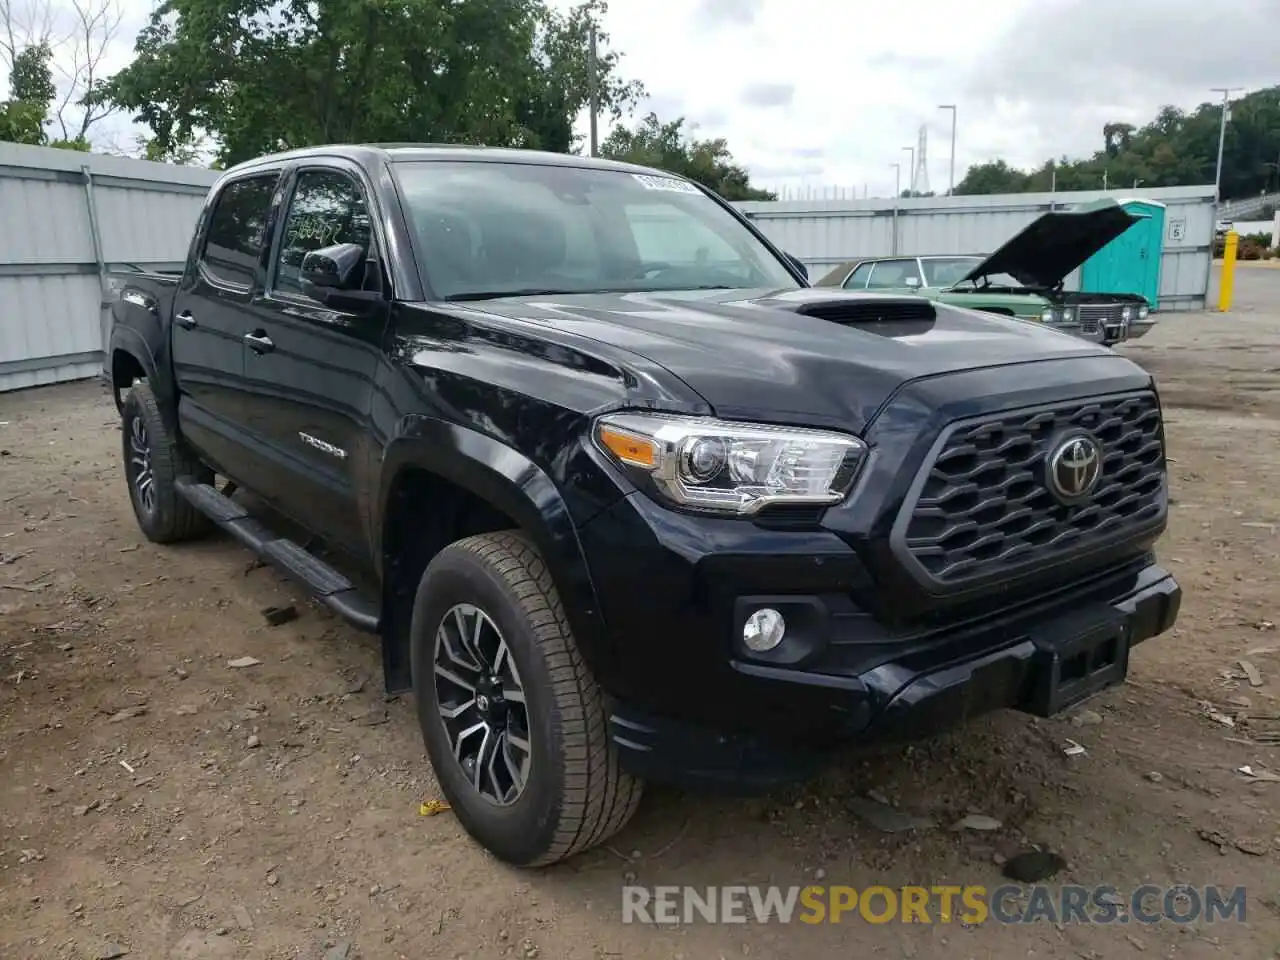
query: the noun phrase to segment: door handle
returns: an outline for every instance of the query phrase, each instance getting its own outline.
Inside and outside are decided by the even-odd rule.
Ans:
[[[193,314],[189,311],[184,310],[176,315],[174,319],[183,329],[193,329],[197,324],[196,320]]]
[[[248,333],[243,338],[243,342],[251,348],[255,353],[262,354],[270,352],[274,349],[274,342],[264,333]]]

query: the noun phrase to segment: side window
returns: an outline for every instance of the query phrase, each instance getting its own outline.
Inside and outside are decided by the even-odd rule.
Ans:
[[[332,170],[305,170],[298,175],[286,218],[276,262],[273,286],[275,290],[303,295],[298,279],[303,258],[310,251],[342,243],[353,243],[362,247],[367,258],[370,252],[372,232],[369,210],[358,184],[347,174]]]
[[[273,194],[279,176],[273,174],[234,181],[225,186],[217,199],[209,221],[201,261],[205,269],[216,279],[232,285],[247,287],[252,285],[264,238]]]
[[[908,259],[882,261],[877,264],[872,274],[868,287],[872,289],[899,288],[919,285],[919,274],[916,261]]]
[[[873,263],[864,263],[859,265],[845,281],[843,287],[851,289],[865,289],[872,271]]]

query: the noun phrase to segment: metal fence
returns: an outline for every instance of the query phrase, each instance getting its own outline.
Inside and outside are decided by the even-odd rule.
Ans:
[[[0,391],[93,376],[101,369],[106,332],[103,274],[108,268],[130,263],[145,267],[175,266],[183,261],[203,199],[218,174],[213,171],[0,142]]]
[[[1166,205],[1159,307],[1174,310],[1204,309],[1209,281],[1215,220],[1214,185],[1143,190],[1137,193],[1083,192],[894,199],[746,202],[734,204],[755,221],[768,237],[804,262],[815,281],[840,264],[857,258],[893,255],[965,255],[990,253],[1041,214],[1102,198],[1155,200]],[[1069,289],[1079,281],[1075,273],[1066,280]]]
[[[104,271],[127,263],[150,268],[174,267],[182,263],[205,194],[218,175],[213,171],[0,142],[0,391],[94,376],[99,372],[106,333]],[[1099,192],[941,198],[751,202],[737,203],[775,241],[805,262],[815,280],[841,262],[859,257],[898,253],[968,254],[989,252],[1044,211],[1098,198]],[[1144,190],[1140,196],[1167,204],[1161,287],[1161,308],[1190,309],[1204,307],[1215,223],[1213,186]]]

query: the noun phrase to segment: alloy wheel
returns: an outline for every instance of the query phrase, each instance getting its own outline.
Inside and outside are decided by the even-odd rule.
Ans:
[[[433,665],[438,708],[451,751],[474,789],[486,800],[502,807],[512,804],[523,792],[528,781],[532,757],[529,716],[523,683],[505,639],[495,622],[481,609],[471,604],[457,604],[447,611],[436,632]]]
[[[140,416],[131,418],[129,439],[131,484],[138,504],[147,515],[154,514],[156,503],[156,494],[149,441],[145,424]]]

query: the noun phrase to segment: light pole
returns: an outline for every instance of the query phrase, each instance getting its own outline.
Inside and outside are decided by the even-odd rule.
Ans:
[[[1216,170],[1215,179],[1215,202],[1221,202],[1221,180],[1224,150],[1226,125],[1229,118],[1229,99],[1230,93],[1239,91],[1244,88],[1211,88],[1211,92],[1220,92],[1223,96]]]
[[[952,196],[954,191],[955,156],[956,138],[957,116],[957,106],[953,104],[951,105],[939,105],[939,110],[949,110],[951,113],[951,131],[950,154],[949,181],[948,196]]]
[[[1133,190],[1137,190],[1141,183],[1146,182],[1141,179],[1135,179],[1133,183]]]
[[[895,189],[893,211],[891,247],[891,254],[896,256],[898,252],[898,213],[901,194],[901,162],[896,162],[889,165],[895,169]]]
[[[910,160],[908,179],[909,184],[908,191],[912,193],[915,183],[915,148],[912,146],[904,146],[902,149],[909,152]]]

